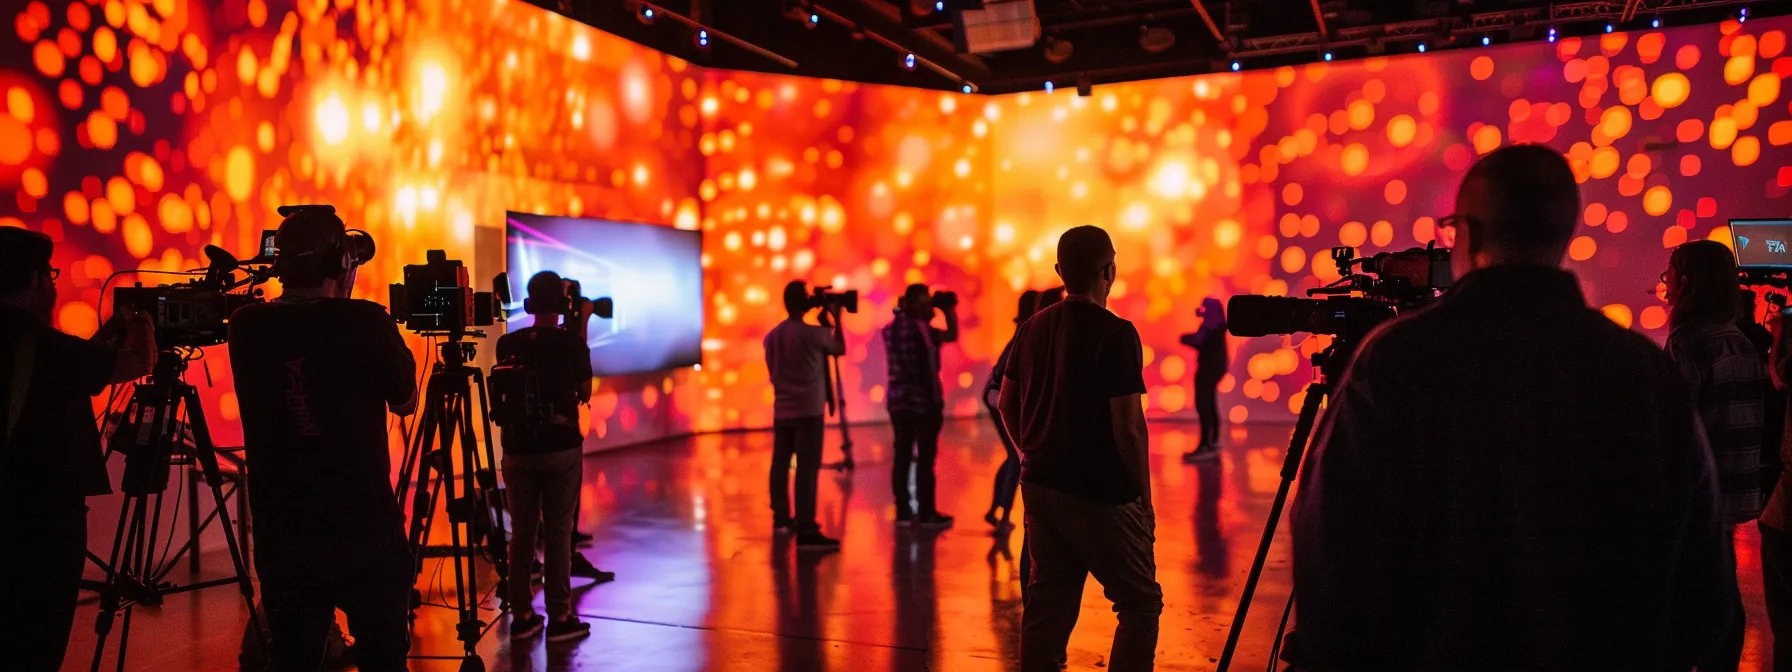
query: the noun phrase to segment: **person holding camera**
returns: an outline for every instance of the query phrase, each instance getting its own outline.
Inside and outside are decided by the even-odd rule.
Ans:
[[[809,550],[837,550],[841,543],[822,534],[816,519],[816,499],[825,425],[824,416],[829,381],[827,357],[845,355],[845,342],[840,320],[840,306],[812,300],[806,284],[798,279],[786,285],[783,299],[788,318],[768,332],[764,339],[765,359],[774,393],[774,452],[769,475],[770,500],[774,518],[773,529],[778,534],[796,533],[796,547]],[[795,515],[791,510],[789,478],[792,458],[796,462]],[[808,311],[819,306],[822,326],[806,324],[802,319]]]
[[[1560,268],[1582,211],[1574,172],[1563,155],[1542,145],[1516,145],[1491,151],[1469,170],[1456,197],[1456,213],[1440,222],[1444,241],[1453,231],[1456,284],[1438,303],[1380,326],[1360,345],[1333,393],[1304,465],[1292,519],[1294,588],[1298,626],[1284,655],[1302,670],[1592,669],[1688,670],[1701,661],[1727,620],[1734,577],[1725,555],[1717,472],[1689,390],[1673,361],[1650,340],[1616,325],[1588,306],[1575,276]]]
[[[1036,313],[1018,330],[1000,393],[1000,415],[1023,456],[1021,484],[1026,510],[1026,552],[1032,559],[1022,619],[1020,668],[1024,672],[1058,671],[1080,612],[1086,579],[1092,574],[1113,602],[1118,621],[1108,662],[1115,672],[1153,669],[1162,606],[1162,590],[1155,577],[1155,522],[1148,463],[1149,442],[1141,398],[1145,392],[1142,345],[1136,327],[1107,309],[1108,296],[1117,277],[1116,252],[1108,233],[1091,225],[1069,229],[1058,241],[1056,269],[1065,282],[1066,300]]]
[[[886,404],[893,427],[895,460],[891,478],[896,504],[896,523],[901,526],[916,525],[935,528],[950,527],[954,518],[936,511],[934,467],[943,420],[944,394],[940,378],[940,346],[958,340],[957,296],[950,292],[933,293],[926,284],[910,284],[897,305],[894,321],[882,329],[888,369]],[[946,329],[931,326],[936,307],[945,317]],[[914,466],[914,490],[909,488],[910,466]]]
[[[372,257],[372,241],[346,232],[343,221],[327,208],[304,208],[290,214],[275,234],[279,252],[272,270],[285,289],[276,300],[237,309],[229,323],[228,350],[241,411],[255,539],[254,554],[267,615],[272,669],[313,671],[321,667],[336,608],[346,613],[362,671],[405,670],[413,570],[401,511],[391,486],[387,413],[408,416],[417,408],[416,364],[391,316],[378,303],[351,298],[357,268]]]
[[[1195,407],[1199,418],[1201,438],[1195,450],[1184,453],[1183,462],[1192,463],[1214,460],[1220,457],[1221,419],[1217,400],[1219,384],[1228,371],[1229,361],[1226,333],[1227,326],[1224,305],[1219,299],[1211,296],[1205,298],[1196,312],[1203,322],[1196,332],[1183,335],[1180,340],[1182,345],[1195,349],[1197,353],[1197,367],[1195,375]]]
[[[553,271],[542,271],[528,279],[525,309],[536,320],[532,326],[505,334],[498,340],[494,387],[508,387],[500,379],[515,375],[523,393],[505,402],[498,414],[504,449],[502,469],[514,528],[508,544],[512,567],[506,589],[513,616],[510,636],[514,641],[530,638],[546,629],[549,642],[567,641],[589,635],[590,625],[579,620],[573,606],[571,583],[576,554],[572,545],[582,480],[583,436],[579,423],[579,406],[589,402],[593,376],[585,326],[594,311],[594,303],[569,294],[569,284]],[[534,557],[539,536],[543,549],[543,580],[547,618],[534,611],[529,567]]]
[[[1762,511],[1761,460],[1762,427],[1765,421],[1765,388],[1769,378],[1766,366],[1749,337],[1737,326],[1739,284],[1736,260],[1729,248],[1718,242],[1706,240],[1684,243],[1672,252],[1667,270],[1661,274],[1670,308],[1666,350],[1690,385],[1717,468],[1724,523],[1729,582],[1721,590],[1731,602],[1730,622],[1719,645],[1700,661],[1700,670],[1736,670],[1741,660],[1746,614],[1735,579],[1734,526],[1757,519]]]
[[[91,400],[110,384],[127,382],[149,374],[157,358],[154,328],[148,316],[136,311],[117,316],[92,340],[71,336],[51,326],[60,270],[52,266],[54,243],[48,235],[13,227],[0,228],[0,418],[0,477],[8,486],[8,503],[0,509],[0,538],[13,545],[0,555],[0,576],[14,577],[8,594],[24,607],[0,611],[0,636],[9,668],[35,672],[59,669],[70,635],[82,575],[87,529],[84,496],[109,493],[100,438],[95,425]]]

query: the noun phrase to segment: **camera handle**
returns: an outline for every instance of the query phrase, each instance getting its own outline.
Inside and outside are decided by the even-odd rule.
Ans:
[[[1226,672],[1232,662],[1252,600],[1274,538],[1281,515],[1292,486],[1296,480],[1308,443],[1322,404],[1332,392],[1331,376],[1326,373],[1336,354],[1329,349],[1314,358],[1319,370],[1317,379],[1306,389],[1301,411],[1289,442],[1281,472],[1281,480],[1271,506],[1262,536],[1241,595],[1216,672]],[[1270,654],[1270,664],[1272,668],[1279,652],[1293,600],[1291,593]]]

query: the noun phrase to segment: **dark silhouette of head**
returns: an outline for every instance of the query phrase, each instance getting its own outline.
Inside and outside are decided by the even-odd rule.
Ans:
[[[1042,311],[1051,306],[1063,301],[1066,295],[1066,291],[1064,287],[1060,286],[1045,290],[1040,291],[1036,306],[1035,313]]]
[[[332,211],[312,209],[298,212],[282,221],[276,233],[276,246],[280,249],[273,269],[285,288],[318,288],[327,280],[345,279],[351,266],[342,258],[340,245],[347,234],[344,222]]]
[[[792,319],[799,319],[809,310],[809,291],[805,282],[800,280],[793,280],[786,285],[783,294],[783,303],[788,315]]]
[[[1084,296],[1104,303],[1116,276],[1115,257],[1116,253],[1111,239],[1105,230],[1094,226],[1077,226],[1064,233],[1058,242],[1056,267],[1068,294]]]
[[[931,318],[933,313],[932,292],[929,286],[925,284],[917,283],[908,286],[905,291],[900,303],[899,309],[910,317],[921,319]]]
[[[1453,261],[1458,277],[1473,269],[1512,264],[1560,266],[1581,213],[1576,178],[1566,158],[1551,148],[1538,145],[1518,145],[1499,148],[1479,160],[1462,180],[1456,203],[1457,216],[1464,220],[1458,225]]]
[[[535,316],[558,315],[566,311],[567,305],[566,287],[561,277],[553,271],[540,271],[529,279],[526,289],[528,298],[527,312]]]
[[[1038,300],[1040,292],[1033,290],[1025,290],[1018,299],[1016,323],[1023,323],[1035,313],[1038,307]]]
[[[1670,309],[1670,326],[1692,323],[1726,323],[1735,321],[1738,314],[1738,297],[1740,290],[1736,261],[1730,249],[1722,244],[1711,240],[1702,240],[1682,244],[1673,251],[1664,277]]]
[[[56,299],[56,292],[51,262],[54,250],[54,240],[45,234],[15,227],[0,227],[0,302],[26,310],[48,321]]]

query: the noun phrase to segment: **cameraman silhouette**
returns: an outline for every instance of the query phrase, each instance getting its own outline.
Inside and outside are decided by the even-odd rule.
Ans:
[[[1364,340],[1334,392],[1307,459],[1293,511],[1293,574],[1299,629],[1286,654],[1302,670],[1614,669],[1688,671],[1712,645],[1725,623],[1735,584],[1727,562],[1713,457],[1681,373],[1659,347],[1589,308],[1575,276],[1560,268],[1581,213],[1575,173],[1562,155],[1541,145],[1518,145],[1490,152],[1469,170],[1441,234],[1454,233],[1455,288],[1436,304],[1383,325]]]
[[[346,613],[362,671],[404,670],[413,562],[404,534],[402,514],[391,488],[387,412],[408,416],[416,407],[415,363],[392,318],[378,303],[351,298],[356,268],[372,256],[371,241],[348,234],[341,219],[325,206],[294,211],[279,227],[274,272],[285,288],[279,299],[238,309],[230,319],[228,345],[244,431],[255,539],[254,553],[270,630],[271,659],[274,670],[318,670],[336,608]]]
[[[936,308],[935,295],[926,284],[910,284],[898,303],[894,319],[881,331],[885,341],[888,372],[887,408],[893,425],[895,458],[892,474],[892,488],[896,504],[896,523],[900,526],[917,525],[930,528],[944,528],[952,525],[954,519],[937,511],[935,498],[935,463],[943,420],[943,389],[940,379],[940,349],[943,344],[958,341],[959,333],[955,296],[941,291],[938,309],[945,317],[946,329],[934,328],[931,323]],[[910,466],[915,466],[913,492],[909,486]],[[919,504],[911,509],[911,497]]]
[[[0,509],[0,536],[10,547],[0,554],[0,576],[14,578],[8,590],[22,608],[0,610],[0,633],[8,668],[32,671],[58,670],[69,638],[83,567],[87,528],[83,495],[108,493],[104,460],[90,399],[115,382],[127,382],[148,374],[157,357],[153,325],[141,312],[118,316],[92,341],[61,332],[51,326],[59,269],[52,267],[53,241],[43,233],[0,227],[0,418],[0,477],[7,485],[8,504]],[[123,330],[122,347],[106,343]]]
[[[507,593],[513,613],[511,639],[529,639],[546,627],[548,641],[564,641],[587,636],[591,627],[578,619],[573,607],[570,581],[576,562],[582,564],[582,577],[598,572],[573,551],[573,532],[579,506],[584,437],[579,424],[579,405],[589,402],[593,375],[585,333],[595,306],[589,301],[569,296],[568,283],[552,271],[539,272],[528,280],[525,310],[534,317],[534,325],[503,335],[497,343],[497,359],[507,372],[494,371],[494,382],[511,375],[525,390],[515,396],[521,408],[500,409],[499,423],[503,430],[503,471],[514,527],[509,549],[512,562]],[[542,539],[544,588],[547,618],[534,612],[527,559],[533,560],[538,535]],[[603,571],[594,577],[601,583],[613,579],[615,575]]]
[[[770,498],[774,516],[774,532],[782,534],[795,530],[797,548],[812,550],[837,550],[840,543],[821,534],[816,519],[816,494],[824,431],[824,414],[829,382],[827,357],[846,353],[838,306],[821,305],[821,326],[805,324],[802,317],[814,306],[805,283],[799,280],[786,285],[783,300],[789,317],[767,333],[763,342],[767,367],[774,392],[774,454],[769,476]],[[788,482],[792,456],[796,461],[795,515],[792,519]]]

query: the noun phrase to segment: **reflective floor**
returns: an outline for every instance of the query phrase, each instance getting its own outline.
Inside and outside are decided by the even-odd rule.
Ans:
[[[771,454],[769,432],[715,435],[612,452],[587,458],[581,526],[597,536],[583,552],[597,564],[619,574],[617,582],[596,587],[574,579],[579,614],[594,626],[592,638],[573,644],[510,646],[507,619],[487,610],[486,620],[498,620],[478,647],[488,670],[847,670],[854,672],[1015,669],[1018,639],[1020,534],[995,537],[981,518],[989,505],[992,477],[1003,456],[988,420],[947,422],[938,467],[941,509],[958,517],[957,527],[935,534],[894,529],[888,427],[854,428],[856,471],[822,473],[819,508],[823,531],[844,541],[839,554],[798,553],[771,534],[766,477]],[[1232,429],[1223,461],[1196,467],[1178,460],[1194,443],[1194,425],[1160,424],[1152,427],[1158,570],[1166,598],[1157,663],[1160,670],[1211,670],[1217,660],[1278,479],[1289,427],[1261,425]],[[229,587],[172,597],[159,609],[140,608],[132,632],[129,669],[234,669],[247,613]],[[1272,552],[1235,669],[1260,670],[1290,585],[1285,539]],[[1092,580],[1069,654],[1071,670],[1102,667],[1116,619]],[[1762,669],[1768,642],[1760,596],[1757,536],[1749,529],[1740,540],[1742,582],[1751,615],[1744,670]],[[424,607],[416,627],[416,655],[456,655],[453,612]],[[93,651],[93,605],[83,604],[65,670],[87,669]],[[413,670],[456,670],[457,660],[415,660]],[[420,585],[435,601],[442,600],[432,563]],[[838,460],[839,435],[830,432],[825,460]]]

